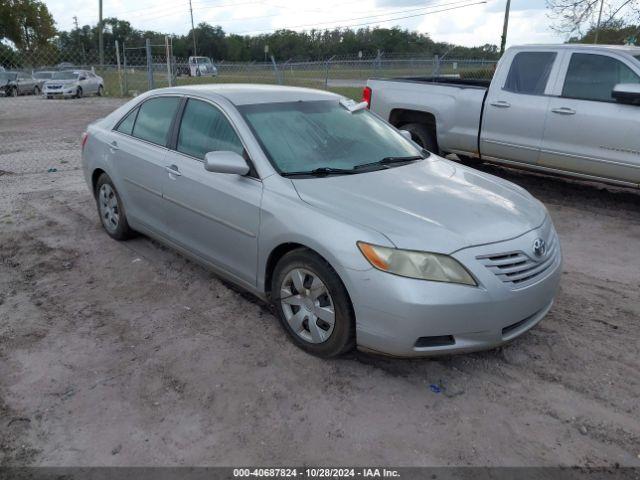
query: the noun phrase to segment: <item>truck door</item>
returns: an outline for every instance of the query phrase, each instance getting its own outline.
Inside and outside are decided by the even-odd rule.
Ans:
[[[550,98],[547,94],[547,86],[551,85],[550,78],[554,78],[559,53],[551,50],[538,50],[534,51],[516,51],[501,61],[501,65],[511,62],[507,73],[506,68],[498,69],[498,75],[492,82],[485,103],[481,128],[480,147],[481,157],[488,160],[497,159],[532,164],[537,163]]]
[[[541,166],[610,179],[640,183],[640,106],[617,103],[612,96],[613,87],[620,83],[640,83],[640,67],[621,55],[600,53],[571,53],[562,70],[566,72],[557,96],[551,98],[539,163]]]

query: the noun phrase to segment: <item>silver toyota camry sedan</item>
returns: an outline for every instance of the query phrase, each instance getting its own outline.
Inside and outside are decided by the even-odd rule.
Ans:
[[[461,166],[419,148],[403,134],[358,104],[333,93],[291,87],[228,84],[157,89],[136,98],[88,128],[82,142],[84,171],[104,229],[113,239],[124,240],[139,232],[158,239],[274,305],[283,326],[295,344],[314,354],[330,358],[356,347],[397,356],[419,356],[470,351],[494,347],[511,340],[535,326],[551,308],[558,286],[562,264],[559,240],[545,207],[520,187],[502,179]]]

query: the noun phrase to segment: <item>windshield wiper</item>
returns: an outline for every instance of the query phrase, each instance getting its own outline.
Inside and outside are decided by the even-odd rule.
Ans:
[[[356,169],[360,169],[378,165],[386,165],[400,163],[405,163],[418,160],[422,160],[426,157],[420,156],[401,156],[393,157],[385,157],[379,161],[358,165],[353,168]]]
[[[281,175],[287,177],[294,176],[324,176],[336,174],[352,174],[359,173],[352,169],[345,169],[326,167],[322,167],[307,171],[303,171],[285,172]]]

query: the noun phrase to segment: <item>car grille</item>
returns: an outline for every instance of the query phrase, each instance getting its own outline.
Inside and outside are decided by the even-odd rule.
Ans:
[[[546,241],[547,245],[546,253],[540,258],[536,258],[535,255],[526,253],[522,251],[514,251],[484,255],[476,257],[479,261],[495,274],[500,280],[509,285],[512,289],[522,288],[533,283],[553,266],[557,264],[559,257],[559,243],[556,232],[552,231]]]
[[[63,87],[60,85],[47,85],[47,89],[60,89]]]

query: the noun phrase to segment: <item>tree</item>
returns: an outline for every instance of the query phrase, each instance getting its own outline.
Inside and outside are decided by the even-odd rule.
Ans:
[[[556,22],[553,28],[562,33],[572,34],[576,38],[582,37],[585,30],[590,31],[595,35],[595,25],[601,16],[600,25],[601,30],[612,28],[616,29],[640,20],[640,0],[547,0],[547,5],[551,12],[551,16]]]
[[[50,46],[50,41],[56,34],[55,23],[51,14],[43,2],[35,0],[0,0],[0,39],[9,39],[19,49],[28,52],[34,51],[40,48]]]

